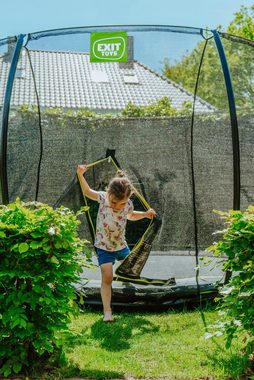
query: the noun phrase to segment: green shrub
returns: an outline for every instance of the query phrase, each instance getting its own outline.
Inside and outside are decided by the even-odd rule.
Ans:
[[[143,116],[143,108],[142,106],[138,106],[133,103],[130,100],[126,106],[121,112],[122,115],[126,117],[139,117]]]
[[[211,335],[219,335],[222,333],[226,333],[226,347],[230,347],[233,339],[237,337],[242,337],[244,346],[244,354],[248,355],[254,350],[254,206],[250,206],[245,212],[237,211],[229,211],[228,213],[218,212],[225,221],[226,228],[223,232],[223,238],[208,249],[216,256],[226,255],[228,260],[224,262],[223,271],[231,271],[233,275],[228,283],[220,290],[221,298],[218,299],[220,312],[223,316],[223,320],[211,327],[215,330]]]
[[[83,119],[94,119],[97,123],[98,120],[111,119],[119,117],[148,117],[146,118],[155,117],[167,117],[190,116],[193,110],[193,105],[191,101],[186,101],[182,103],[181,109],[178,110],[172,106],[167,95],[156,101],[151,102],[147,105],[139,106],[130,101],[119,114],[105,113],[97,113],[94,111],[82,108],[78,110],[69,109],[67,111],[60,108],[46,108],[42,114],[42,115],[47,116],[57,117],[58,123],[62,126],[66,126],[69,122],[68,118],[76,119],[77,122]],[[24,105],[19,108],[23,116],[28,117],[37,116],[38,111],[38,107],[29,105]],[[214,115],[209,115],[210,118]]]
[[[20,373],[32,367],[34,363],[57,351],[60,345],[55,333],[60,330],[66,330],[71,314],[75,311],[73,283],[78,282],[82,261],[87,262],[88,252],[85,241],[78,238],[77,229],[79,222],[75,214],[68,209],[62,207],[55,210],[47,205],[36,202],[24,203],[19,200],[7,206],[0,205],[0,342],[0,372],[7,376],[13,373]]]
[[[131,102],[129,102],[123,110],[121,114],[126,117],[164,117],[185,116],[192,114],[192,102],[188,101],[183,102],[182,107],[179,111],[171,105],[169,98],[165,96],[160,99],[156,101],[152,102],[146,106],[138,106]]]
[[[178,112],[170,103],[169,98],[166,96],[154,102],[152,102],[146,106],[138,106],[130,102],[127,105],[122,111],[122,115],[124,116],[131,117],[148,117],[171,116],[175,116],[179,113]]]

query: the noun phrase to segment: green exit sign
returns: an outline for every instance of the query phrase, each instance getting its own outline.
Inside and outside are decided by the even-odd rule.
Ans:
[[[91,33],[90,38],[90,62],[126,62],[128,59],[128,43],[127,32],[98,32],[94,33]]]

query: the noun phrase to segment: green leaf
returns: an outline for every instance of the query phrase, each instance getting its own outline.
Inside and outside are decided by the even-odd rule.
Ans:
[[[34,250],[39,249],[37,248],[41,247],[41,242],[34,241],[30,243],[30,247]]]
[[[59,264],[59,260],[54,256],[53,255],[50,259],[51,262],[55,264]]]
[[[19,246],[19,251],[20,253],[24,253],[28,251],[29,249],[29,245],[26,243],[20,243]]]
[[[33,285],[33,290],[37,293],[41,293],[43,289],[41,286],[37,285],[35,285],[34,287]]]
[[[13,371],[17,374],[21,371],[22,367],[22,363],[18,362],[14,364],[13,367]]]
[[[32,231],[31,236],[34,238],[42,237],[44,235],[40,232],[37,231],[33,232]]]
[[[5,364],[1,369],[1,371],[4,375],[6,377],[10,375],[12,371],[11,370],[11,366],[8,364],[9,365]]]
[[[27,323],[24,319],[20,319],[20,325],[25,328],[26,328],[27,324]]]

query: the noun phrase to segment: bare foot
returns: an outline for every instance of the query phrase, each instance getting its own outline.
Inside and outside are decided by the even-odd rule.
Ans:
[[[104,311],[104,316],[103,321],[106,322],[112,322],[114,321],[112,316],[112,312],[110,311],[106,311],[105,313]]]

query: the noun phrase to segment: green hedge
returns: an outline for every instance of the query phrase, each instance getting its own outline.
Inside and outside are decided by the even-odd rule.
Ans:
[[[254,351],[254,206],[250,206],[245,212],[238,211],[218,212],[225,221],[225,228],[222,239],[209,248],[216,256],[226,255],[227,257],[223,267],[224,271],[229,271],[233,274],[228,284],[223,287],[220,292],[221,298],[218,299],[220,312],[222,316],[222,320],[214,326],[211,326],[212,330],[211,336],[225,334],[226,338],[226,347],[230,347],[234,338],[241,338],[244,349],[243,354],[247,356]]]
[[[89,251],[86,246],[86,241],[79,239],[77,232],[79,221],[76,215],[68,209],[62,207],[55,210],[48,205],[35,202],[25,203],[19,200],[7,206],[0,205],[0,342],[0,372],[5,376],[26,371],[45,356],[58,350],[60,345],[55,333],[61,330],[66,330],[72,314],[75,310],[73,284],[79,280],[79,275],[82,270],[81,265],[88,262]]]

